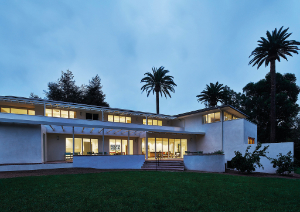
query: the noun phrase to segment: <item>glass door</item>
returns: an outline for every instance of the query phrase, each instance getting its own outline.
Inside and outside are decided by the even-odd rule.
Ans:
[[[175,158],[180,158],[181,156],[181,147],[180,149],[181,143],[180,145],[181,141],[180,143],[181,140],[179,139],[175,139]]]
[[[86,155],[91,154],[91,144],[90,139],[86,138],[83,138],[83,155]]]

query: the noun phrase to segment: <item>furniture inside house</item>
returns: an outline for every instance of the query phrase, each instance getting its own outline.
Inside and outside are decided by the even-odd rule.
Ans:
[[[73,154],[70,152],[65,152],[65,160],[72,160],[73,158]]]

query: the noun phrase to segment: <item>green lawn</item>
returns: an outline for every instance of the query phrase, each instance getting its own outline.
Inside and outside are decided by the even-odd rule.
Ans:
[[[1,212],[6,211],[78,211],[82,210],[101,211],[196,211],[202,210],[207,211],[268,211],[272,210],[283,211],[299,211],[300,205],[300,180],[275,178],[262,178],[203,173],[181,172],[169,172],[121,171],[119,172],[107,172],[92,174],[64,175],[29,177],[6,179],[0,179],[0,204]]]

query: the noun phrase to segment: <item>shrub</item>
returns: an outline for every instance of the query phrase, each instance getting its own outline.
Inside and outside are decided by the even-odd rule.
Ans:
[[[255,171],[256,167],[262,167],[263,170],[264,168],[260,162],[260,157],[265,157],[269,159],[266,155],[266,151],[269,146],[265,146],[262,150],[259,150],[261,146],[261,144],[258,144],[255,149],[251,154],[249,151],[249,150],[251,146],[248,146],[245,152],[245,153],[244,157],[241,152],[237,151],[233,152],[235,153],[235,157],[232,158],[231,163],[232,167],[237,169],[238,171],[243,172],[252,173],[250,172]]]
[[[224,154],[224,151],[220,150],[216,150],[218,151],[215,151],[211,154]]]
[[[288,155],[282,155],[282,153],[279,153],[279,155],[277,155],[278,159],[274,159],[270,162],[272,163],[274,168],[278,167],[277,168],[276,173],[281,174],[283,174],[287,172],[289,174],[293,171],[295,171],[295,164],[293,160],[293,157],[291,151],[290,151],[286,154]]]

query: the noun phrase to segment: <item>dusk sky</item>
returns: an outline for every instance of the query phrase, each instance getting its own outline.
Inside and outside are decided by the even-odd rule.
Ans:
[[[147,98],[146,93],[141,93],[141,80],[146,72],[151,72],[151,68],[164,66],[172,75],[177,86],[171,98],[161,97],[160,102],[160,110],[162,114],[174,115],[181,113],[204,108],[204,105],[198,102],[196,96],[204,89],[206,84],[219,82],[238,92],[242,92],[242,88],[249,82],[256,82],[264,77],[269,71],[269,67],[263,66],[259,69],[248,65],[250,55],[257,45],[257,41],[261,36],[265,37],[267,30],[271,31],[282,26],[291,28],[287,31],[293,33],[289,39],[300,40],[300,0],[277,1],[273,0],[257,1],[242,1],[232,0],[208,1],[176,0],[164,1],[74,1],[23,1],[1,0],[0,5],[0,95],[27,97],[33,92],[43,98],[48,82],[55,82],[61,75],[61,71],[69,70],[73,72],[77,85],[86,84],[97,74],[100,76],[106,98],[111,107],[151,112],[155,112],[155,95],[151,95]],[[282,73],[292,73],[296,74],[298,86],[300,81],[300,55],[295,55],[286,61],[276,62],[276,71]]]

